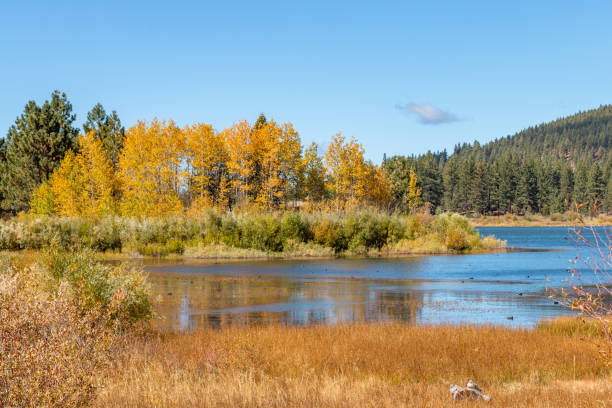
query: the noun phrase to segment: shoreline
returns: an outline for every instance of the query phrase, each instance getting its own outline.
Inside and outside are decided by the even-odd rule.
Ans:
[[[121,253],[97,252],[96,255],[101,261],[114,261],[118,262],[125,261],[192,261],[212,262],[219,261],[255,261],[288,260],[359,259],[375,259],[432,256],[449,256],[474,255],[515,252],[530,251],[530,249],[507,247],[501,247],[493,249],[480,249],[461,251],[434,252],[404,251],[387,252],[360,254],[353,253],[345,254],[323,254],[319,255],[313,254],[302,254],[264,253],[250,256],[226,254],[226,255],[208,255],[171,254],[160,256],[141,255],[137,253]],[[17,251],[9,251],[12,253],[20,253]],[[542,249],[543,253],[549,249]]]
[[[612,226],[612,218],[606,216],[590,217],[581,217],[574,214],[569,215],[560,215],[554,218],[547,216],[536,215],[530,216],[485,216],[477,218],[469,218],[470,224],[474,227],[572,227],[577,228],[579,227]]]

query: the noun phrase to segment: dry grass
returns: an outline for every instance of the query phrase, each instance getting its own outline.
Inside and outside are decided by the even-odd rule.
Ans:
[[[612,403],[612,384],[604,363],[598,359],[597,338],[583,339],[579,331],[551,329],[550,324],[544,328],[525,330],[483,327],[419,327],[399,324],[362,324],[298,328],[271,326],[203,330],[188,334],[160,333],[136,339],[111,376],[97,401],[96,407],[408,407],[473,406],[481,403],[453,403],[448,390],[450,383],[463,384],[473,378],[492,398],[491,407],[533,406],[540,407],[605,407]]]
[[[534,215],[528,215],[520,216],[508,214],[501,216],[483,216],[476,218],[470,218],[471,224],[476,227],[532,227],[555,226],[608,226],[612,225],[612,217],[605,214],[601,214],[595,217],[591,216],[585,216],[575,213],[570,212],[563,214],[554,214],[550,216]]]

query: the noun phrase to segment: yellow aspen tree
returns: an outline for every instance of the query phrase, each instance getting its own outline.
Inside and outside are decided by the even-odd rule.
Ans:
[[[352,138],[346,147],[349,158],[349,166],[352,170],[353,186],[353,191],[350,200],[352,204],[359,204],[367,201],[369,197],[369,187],[371,184],[372,168],[373,166],[365,161],[365,152],[361,144],[358,143]]]
[[[323,163],[323,159],[318,155],[318,146],[314,141],[304,152],[304,156],[302,161],[303,175],[303,193],[305,196],[307,201],[319,201],[326,197],[325,174],[326,170]]]
[[[415,211],[423,205],[421,194],[421,189],[418,185],[418,178],[416,174],[413,169],[410,169],[409,175],[408,198],[408,205],[411,212]]]
[[[345,137],[338,132],[332,139],[325,154],[325,163],[329,174],[328,183],[328,188],[333,194],[337,206],[345,197],[347,186],[346,180],[348,176],[345,171],[345,164],[347,160],[344,148]]]
[[[75,158],[82,176],[86,181],[86,190],[88,202],[83,215],[94,216],[111,215],[116,213],[116,203],[115,201],[117,186],[113,163],[108,156],[100,140],[93,131],[79,138],[80,152]]]
[[[40,185],[36,188],[32,194],[30,204],[30,213],[37,215],[46,216],[55,214],[55,199],[51,187],[47,180]]]
[[[216,207],[225,210],[227,203],[227,197],[221,197],[225,193],[228,156],[227,148],[222,134],[215,133],[211,125],[203,124],[198,124],[185,128],[186,148],[186,161],[189,174],[187,183],[189,192],[190,208],[190,214],[200,214],[205,208]]]
[[[343,206],[347,203],[359,202],[367,197],[367,187],[369,174],[367,165],[364,158],[364,151],[362,145],[357,142],[354,138],[347,142],[345,137],[338,133],[333,137],[331,142],[325,155],[326,166],[330,177],[329,184],[329,189],[333,192],[336,202],[336,207]]]
[[[388,210],[392,199],[392,187],[385,171],[380,167],[374,166],[370,164],[369,169],[370,174],[368,178],[367,195],[368,201],[379,208]]]
[[[82,172],[76,159],[75,155],[72,151],[68,151],[57,169],[52,174],[49,180],[49,184],[54,197],[55,213],[62,216],[84,216],[87,212],[89,201],[87,185],[88,183],[87,177]]]
[[[282,130],[273,119],[261,126],[254,128],[251,135],[250,151],[253,167],[252,172],[253,176],[250,181],[253,200],[259,207],[270,208],[274,206],[281,198],[282,180],[279,173],[281,149],[280,143],[282,136]]]
[[[278,208],[279,205],[297,197],[298,187],[302,171],[302,164],[301,160],[302,150],[301,141],[298,134],[290,123],[279,125],[272,119],[264,124],[254,127],[251,134],[249,149],[253,176],[250,181],[253,200],[258,206],[270,209]]]
[[[281,126],[282,131],[281,138],[279,145],[280,149],[279,156],[280,160],[278,172],[278,176],[282,181],[282,193],[278,198],[286,204],[290,200],[296,200],[300,193],[300,184],[302,183],[304,170],[302,158],[302,147],[301,140],[297,131],[295,131],[291,123],[286,123]]]
[[[249,182],[253,177],[254,168],[252,158],[250,152],[250,141],[251,127],[247,121],[242,121],[229,128],[222,131],[220,137],[225,141],[229,155],[227,164],[228,174],[227,186],[231,191],[231,195],[235,203],[239,205],[247,204],[249,191]]]
[[[127,131],[119,161],[119,179],[122,191],[121,210],[122,214],[128,216],[151,216],[156,217],[182,214],[183,208],[179,193],[185,184],[184,161],[185,150],[184,133],[171,121],[167,122],[154,119],[150,124],[139,122]]]

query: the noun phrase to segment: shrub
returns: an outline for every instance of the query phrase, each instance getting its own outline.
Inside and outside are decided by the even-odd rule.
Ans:
[[[359,252],[373,248],[380,250],[387,242],[387,223],[383,221],[374,215],[365,213],[358,217],[349,217],[345,223],[343,230],[346,238],[349,241],[348,248],[354,251]]]
[[[555,222],[564,221],[564,216],[562,214],[558,213],[553,213],[550,217],[551,221],[557,221]]]
[[[445,241],[444,239],[445,244],[449,249],[459,251],[463,250],[468,248],[468,243],[466,235],[463,231],[455,227],[454,227],[447,230],[445,236]]]
[[[110,357],[115,338],[113,332],[107,328],[104,320],[94,311],[84,313],[75,305],[67,294],[67,287],[63,283],[52,296],[37,290],[26,278],[32,271],[5,271],[0,276],[0,340],[2,351],[0,355],[0,404],[7,407],[49,407],[53,406],[72,407],[88,406],[94,401],[97,385]]]
[[[289,241],[293,252],[296,243],[313,244],[330,249],[337,253],[349,250],[353,252],[367,252],[372,249],[379,250],[404,240],[429,241],[433,235],[442,244],[448,241],[454,248],[462,247],[466,249],[480,246],[478,234],[471,226],[467,218],[456,214],[444,214],[433,216],[424,213],[407,216],[397,215],[387,215],[366,211],[343,214],[328,214],[324,216],[289,211],[282,214],[262,214],[244,213],[238,216],[231,214],[220,215],[210,208],[197,218],[179,217],[148,219],[109,217],[96,218],[60,217],[35,217],[24,215],[5,221],[0,221],[0,249],[14,250],[43,248],[51,245],[57,248],[70,251],[89,249],[96,251],[118,251],[135,252],[147,256],[163,256],[171,254],[183,254],[187,248],[217,246],[256,250],[266,252],[282,252]]]
[[[467,218],[457,214],[451,214],[447,213],[437,217],[434,221],[432,228],[442,242],[451,250],[460,251],[467,249],[474,248],[479,246],[479,239],[478,232],[472,227]]]
[[[334,252],[338,253],[348,248],[347,241],[343,233],[343,230],[340,224],[328,218],[325,218],[315,225],[314,230],[314,237],[315,243],[327,247],[332,248]]]
[[[220,242],[228,246],[236,247],[240,247],[240,230],[238,224],[234,218],[230,216],[227,216],[223,218],[221,226],[219,233],[219,238]]]
[[[143,273],[133,269],[126,269],[120,266],[111,266],[97,262],[91,252],[69,252],[53,249],[45,251],[43,258],[43,262],[49,277],[48,286],[52,293],[57,293],[62,284],[67,284],[71,295],[86,314],[95,311],[107,317],[111,323],[126,327],[151,318],[153,313],[149,286]]]
[[[220,231],[222,227],[223,221],[222,217],[215,211],[211,209],[207,209],[204,213],[202,220],[202,227],[200,233],[202,239],[207,243],[211,244],[220,242]]]
[[[308,224],[300,214],[296,212],[289,211],[285,213],[281,221],[281,234],[284,241],[292,240],[300,242],[306,242],[312,239],[312,233]]]
[[[111,250],[114,251],[116,250],[121,251],[123,245],[122,243],[120,231],[120,226],[114,219],[110,219],[103,222],[98,223],[93,227],[92,234],[92,249],[103,252]]]
[[[243,248],[252,248],[264,251],[279,252],[283,251],[283,245],[281,235],[281,226],[280,222],[277,218],[270,216],[258,216],[256,217],[243,219],[240,225],[240,246]]]

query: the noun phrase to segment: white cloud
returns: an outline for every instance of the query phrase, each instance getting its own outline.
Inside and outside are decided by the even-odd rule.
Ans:
[[[429,104],[422,104],[411,103],[403,105],[397,104],[395,108],[409,115],[416,114],[421,124],[436,125],[454,122],[461,120],[457,116],[452,113],[439,109]]]

